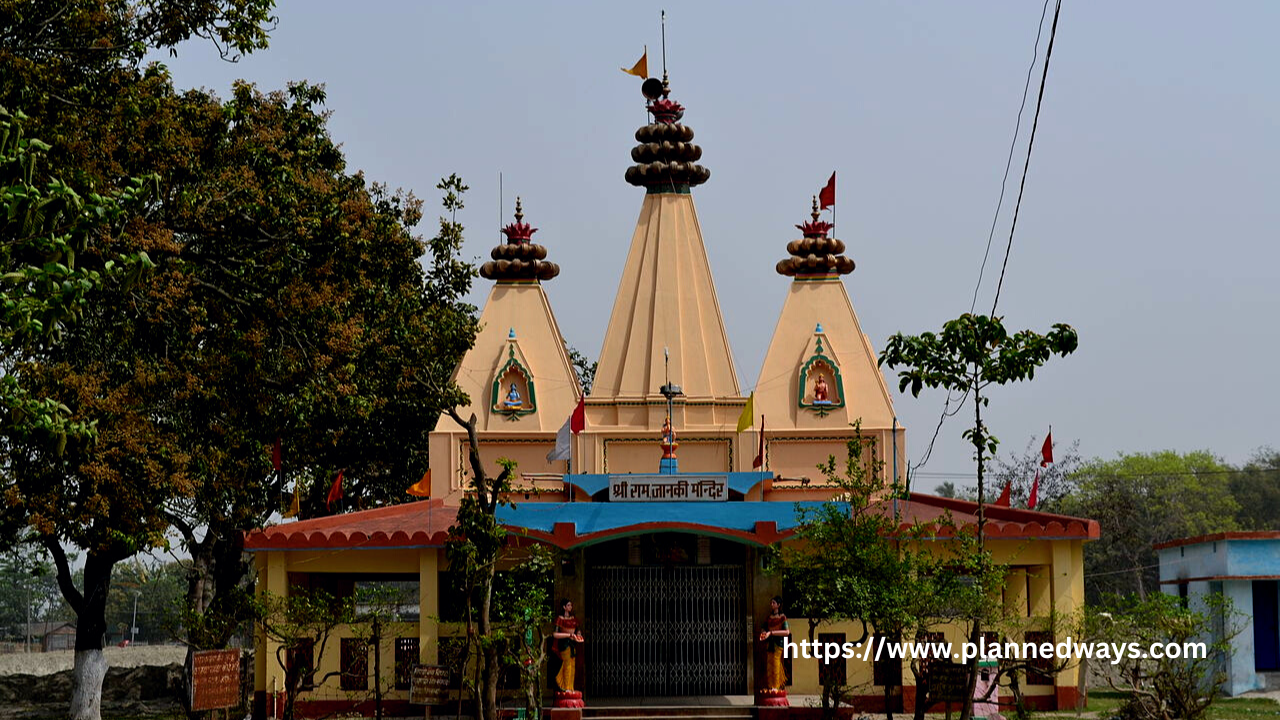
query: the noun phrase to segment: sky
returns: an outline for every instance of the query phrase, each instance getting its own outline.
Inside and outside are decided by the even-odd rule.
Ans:
[[[1066,0],[1062,7],[1030,168],[997,311],[1011,330],[1068,323],[1080,332],[1080,350],[1041,369],[1030,382],[993,389],[986,419],[1004,454],[1039,443],[1050,424],[1058,444],[1077,442],[1085,459],[1127,452],[1206,449],[1235,464],[1277,438],[1280,289],[1280,94],[1278,88],[1280,4]],[[863,327],[878,351],[892,334],[931,331],[971,308],[991,313],[1054,7],[1049,7],[1005,198],[981,285],[979,280],[1043,7],[1037,2],[894,2],[822,3],[698,2],[667,7],[666,57],[673,98],[683,104],[712,178],[693,193],[743,394],[753,388],[790,280],[773,272],[830,172],[838,172],[836,230],[858,267],[845,281]],[[161,56],[179,87],[205,87],[225,97],[240,77],[270,91],[300,80],[326,85],[331,134],[344,148],[350,169],[428,201],[421,233],[434,235],[439,179],[457,172],[471,188],[458,219],[466,226],[466,258],[487,258],[518,196],[561,275],[544,286],[569,344],[597,357],[644,192],[623,181],[635,129],[646,121],[639,79],[623,74],[648,46],[651,75],[662,73],[660,5],[647,3],[342,2],[285,0],[269,48],[229,64],[203,40]],[[926,491],[943,481],[973,482],[972,450],[961,437],[969,410],[945,423],[915,486]],[[940,418],[944,393],[902,394],[888,377],[913,464],[922,458]],[[490,283],[478,280],[471,301],[482,304]]]

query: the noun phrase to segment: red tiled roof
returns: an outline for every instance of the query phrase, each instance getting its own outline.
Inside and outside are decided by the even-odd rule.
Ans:
[[[457,507],[445,506],[440,498],[276,525],[247,533],[244,547],[249,551],[347,548],[442,547],[446,538],[448,529],[456,519]]]
[[[985,508],[986,521],[985,536],[990,539],[1097,539],[1100,535],[1100,526],[1095,520],[1022,509],[992,506],[988,504]],[[916,525],[942,519],[949,513],[955,525],[962,530],[973,531],[977,524],[977,503],[965,500],[945,498],[912,492],[907,500],[898,500],[899,532],[908,532]],[[880,502],[881,513],[893,514],[892,500]],[[948,530],[937,533],[941,538],[955,534]]]

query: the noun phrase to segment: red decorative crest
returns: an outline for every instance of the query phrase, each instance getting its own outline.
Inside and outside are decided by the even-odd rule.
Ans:
[[[805,237],[825,237],[834,226],[833,224],[825,221],[819,221],[815,220],[796,225]]]
[[[658,122],[667,123],[674,123],[679,121],[683,117],[684,107],[677,102],[667,98],[664,98],[653,101],[648,108]]]

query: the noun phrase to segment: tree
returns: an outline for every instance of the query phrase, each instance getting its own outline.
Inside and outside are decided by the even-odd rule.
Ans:
[[[1003,385],[1033,378],[1036,370],[1055,355],[1064,356],[1073,352],[1078,345],[1078,335],[1070,326],[1056,323],[1046,335],[1027,330],[1010,335],[999,318],[967,313],[944,324],[941,334],[928,332],[918,336],[893,335],[879,359],[879,364],[899,369],[899,391],[909,388],[916,398],[924,387],[941,388],[971,396],[974,410],[974,424],[963,432],[974,448],[977,473],[977,541],[979,553],[985,557],[984,565],[991,565],[984,546],[985,518],[985,492],[984,481],[986,458],[995,455],[999,440],[987,430],[982,418],[982,409],[990,403],[984,392],[993,385]],[[959,720],[968,720],[972,712],[972,691],[977,679],[977,661],[976,657],[970,662],[968,694]],[[980,636],[982,621],[974,619],[969,640],[976,643]]]
[[[944,498],[957,498],[957,490],[955,484],[949,480],[938,485],[935,489],[935,494]]]
[[[354,597],[339,598],[321,589],[293,587],[285,598],[266,593],[258,602],[259,627],[268,639],[278,643],[274,659],[285,672],[285,701],[282,720],[294,720],[297,697],[302,689],[320,685],[328,678],[338,675],[342,671],[334,671],[319,678],[315,677],[315,668],[320,666],[331,635],[338,626],[351,623],[356,619]]]
[[[148,643],[158,643],[181,637],[182,611],[187,583],[187,568],[179,562],[163,562],[144,556],[139,556],[119,564],[114,574],[105,612],[108,634],[118,635],[121,640],[135,640],[135,635],[130,628],[137,627],[136,639]]]
[[[12,114],[0,105],[0,273],[0,407],[8,431],[22,438],[45,437],[57,448],[64,448],[68,437],[86,437],[92,434],[92,424],[68,422],[69,408],[52,398],[33,392],[18,369],[32,354],[61,340],[65,326],[82,316],[89,297],[111,276],[140,270],[146,262],[145,254],[115,257],[94,252],[103,235],[118,230],[125,208],[143,195],[142,182],[132,180],[124,190],[111,196],[92,194],[85,198],[41,165],[52,146],[24,135],[25,114]]]
[[[220,647],[249,612],[240,542],[244,530],[267,521],[289,484],[319,488],[345,467],[347,498],[361,505],[399,501],[407,477],[417,477],[426,462],[426,434],[439,404],[458,402],[447,380],[475,332],[474,310],[460,301],[470,284],[471,267],[457,259],[459,237],[422,242],[410,233],[421,212],[413,196],[392,193],[349,171],[326,129],[322,89],[305,84],[267,95],[241,84],[227,103],[205,93],[176,91],[162,66],[137,67],[144,53],[195,37],[209,37],[233,54],[265,45],[269,1],[154,4],[82,2],[0,11],[0,36],[22,38],[0,49],[0,103],[25,99],[34,126],[60,139],[54,158],[104,194],[126,187],[130,178],[143,173],[160,177],[153,199],[104,252],[147,252],[157,266],[138,283],[107,287],[63,347],[35,358],[25,375],[54,388],[76,422],[97,423],[100,439],[91,447],[70,446],[65,460],[19,437],[11,452],[30,476],[6,518],[14,527],[32,523],[90,550],[84,578],[95,587],[70,599],[103,597],[115,562],[161,541],[169,523],[180,530],[193,557],[187,628],[193,647]],[[265,451],[280,438],[287,466],[275,474]],[[305,499],[304,514],[322,513],[321,488]],[[85,642],[102,633],[81,622]],[[97,709],[72,710],[91,718]]]
[[[569,358],[584,395],[589,395],[594,379],[598,365],[598,361],[592,361],[585,355],[572,346],[567,346]]]
[[[856,621],[862,624],[861,636],[852,642],[861,643],[869,640],[868,624],[883,632],[894,632],[908,625],[909,604],[903,593],[909,593],[912,573],[911,558],[899,552],[890,539],[897,529],[891,516],[886,516],[875,501],[883,485],[883,462],[876,460],[874,439],[864,439],[858,423],[854,423],[854,437],[847,443],[847,458],[839,467],[834,456],[817,466],[829,484],[839,488],[836,496],[816,509],[803,509],[794,541],[778,548],[770,570],[781,576],[784,587],[799,589],[800,595],[792,600],[792,609],[808,619],[808,640],[812,641],[821,622]],[[821,700],[824,718],[835,718],[843,688],[824,682]]]
[[[460,574],[463,591],[469,599],[466,618],[467,638],[475,643],[476,680],[474,684],[475,717],[484,720],[498,720],[497,691],[503,665],[505,638],[496,626],[493,601],[496,570],[506,544],[507,530],[497,521],[496,512],[500,505],[510,503],[504,497],[510,489],[510,478],[516,467],[513,461],[499,460],[502,469],[498,476],[490,478],[480,456],[475,415],[464,421],[455,409],[449,408],[448,415],[467,430],[469,446],[469,463],[472,475],[469,492],[461,499],[454,525],[450,527],[445,551],[450,567]]]
[[[1064,513],[1096,519],[1100,525],[1100,539],[1085,546],[1086,591],[1093,602],[1108,593],[1136,593],[1140,600],[1158,589],[1158,558],[1152,544],[1174,539],[1236,529],[1235,517],[1239,508],[1230,491],[1231,470],[1208,451],[1184,453],[1167,452],[1122,454],[1115,460],[1094,460],[1084,465],[1072,476],[1078,490],[1063,499],[1061,507]]]
[[[1240,508],[1236,517],[1237,525],[1243,530],[1272,530],[1280,528],[1280,452],[1271,447],[1258,449],[1248,462],[1230,475],[1229,487]]]
[[[1039,481],[1036,510],[1046,512],[1058,512],[1062,501],[1074,488],[1073,474],[1084,464],[1078,452],[1079,440],[1064,448],[1057,444],[1054,450],[1054,462],[1042,468],[1041,441],[1032,436],[1021,453],[1010,453],[1007,457],[993,456],[993,479],[991,485],[993,489],[1003,489],[1007,483],[1011,486],[1011,506],[1026,506],[1035,476],[1039,472]]]
[[[21,542],[0,555],[0,627],[7,636],[13,628],[18,630],[11,638],[22,641],[26,649],[30,649],[32,641],[39,643],[41,638],[32,636],[30,624],[56,622],[60,604],[60,597],[52,565],[40,547],[29,542]]]
[[[1114,716],[1123,720],[1202,720],[1215,700],[1220,696],[1226,675],[1221,659],[1230,651],[1230,642],[1242,629],[1241,619],[1228,598],[1216,592],[1202,596],[1185,608],[1178,597],[1162,593],[1153,593],[1147,598],[1110,596],[1101,605],[1089,608],[1088,620],[1089,637],[1096,643],[1113,644],[1118,656],[1111,659],[1115,668],[1102,674],[1110,687],[1126,696]],[[1165,644],[1165,651],[1155,658],[1145,650],[1156,644]],[[1180,646],[1177,657],[1170,657],[1169,644]],[[1197,643],[1204,652],[1198,654],[1194,648]]]

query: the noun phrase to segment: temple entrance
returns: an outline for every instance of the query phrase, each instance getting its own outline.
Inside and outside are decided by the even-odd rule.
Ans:
[[[748,641],[743,616],[745,586],[744,567],[740,565],[592,566],[586,581],[586,596],[591,618],[590,649],[587,656],[587,693],[593,697],[724,695],[747,693]]]

